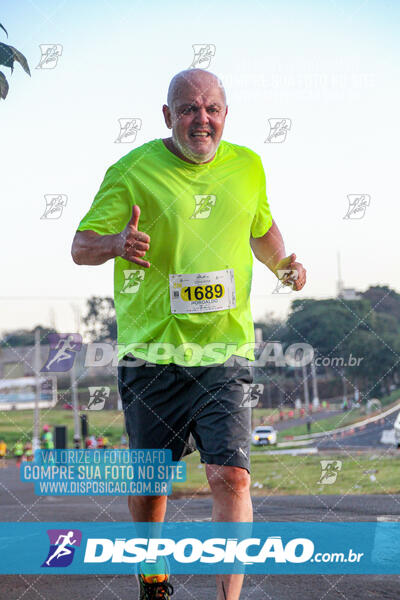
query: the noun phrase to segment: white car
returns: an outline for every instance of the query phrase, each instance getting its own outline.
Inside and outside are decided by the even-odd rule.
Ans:
[[[271,426],[258,426],[253,430],[252,435],[252,443],[255,445],[272,445],[277,443],[277,433],[275,429]]]
[[[398,447],[400,448],[400,412],[399,412],[394,423],[395,442],[396,442]]]

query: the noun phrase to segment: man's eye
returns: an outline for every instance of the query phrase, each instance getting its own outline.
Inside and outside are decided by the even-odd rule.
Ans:
[[[208,109],[210,113],[211,112],[215,113],[219,112],[219,109],[215,107],[212,107]]]
[[[192,106],[191,106],[186,108],[182,111],[184,115],[185,114],[190,114],[190,112],[191,112],[196,108]]]

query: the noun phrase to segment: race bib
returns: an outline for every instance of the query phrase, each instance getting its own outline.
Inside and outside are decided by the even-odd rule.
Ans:
[[[179,314],[188,313],[199,313],[217,311],[228,309],[236,307],[235,283],[233,269],[222,270],[204,273],[190,274],[170,274],[169,279],[171,312]]]

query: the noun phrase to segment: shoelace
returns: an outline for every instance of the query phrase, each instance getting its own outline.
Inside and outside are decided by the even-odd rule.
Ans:
[[[169,600],[169,596],[173,594],[174,590],[172,585],[168,581],[153,583],[148,583],[143,580],[143,585],[145,592],[146,596],[146,600]]]

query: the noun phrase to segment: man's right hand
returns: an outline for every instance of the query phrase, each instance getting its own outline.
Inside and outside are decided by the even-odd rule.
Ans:
[[[147,260],[142,260],[149,248],[150,240],[150,236],[145,233],[138,230],[138,226],[140,214],[140,209],[138,205],[134,205],[132,209],[132,214],[130,219],[123,231],[115,236],[115,255],[146,268],[150,268],[150,264]]]

